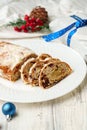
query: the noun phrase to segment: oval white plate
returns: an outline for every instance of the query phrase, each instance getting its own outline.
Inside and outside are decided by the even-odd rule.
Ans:
[[[46,42],[41,40],[36,39],[34,40],[25,40],[17,41],[16,44],[17,44],[28,47],[35,51],[37,54],[46,53],[50,54],[51,55],[56,58],[60,58],[61,60],[66,62],[70,65],[73,70],[72,74],[71,74],[67,77],[52,87],[48,89],[45,89],[45,90],[39,87],[32,87],[29,85],[24,85],[24,84],[21,80],[21,79],[14,83],[4,79],[0,78],[0,83],[3,85],[0,85],[0,99],[3,100],[15,102],[28,103],[36,102],[40,102],[49,100],[57,98],[62,96],[68,93],[78,87],[84,78],[86,74],[86,65],[82,57],[76,52],[72,49],[64,45],[57,42],[53,42],[47,43]]]
[[[17,39],[21,38],[21,39],[25,38],[29,38],[42,36],[47,34],[51,32],[50,31],[46,29],[44,29],[40,31],[31,33],[29,33],[19,32],[21,33],[14,31],[15,30],[11,27],[6,27],[8,28],[4,28],[0,29],[0,39],[4,38],[5,39]]]

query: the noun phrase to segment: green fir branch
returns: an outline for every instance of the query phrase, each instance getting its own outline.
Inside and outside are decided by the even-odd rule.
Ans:
[[[26,23],[26,21],[21,19],[19,19],[15,22],[11,22],[8,24],[6,25],[9,26],[15,26],[20,27],[21,25],[25,25]]]
[[[49,30],[49,25],[47,24],[43,24],[45,25],[39,27],[42,29],[44,29],[45,28]]]

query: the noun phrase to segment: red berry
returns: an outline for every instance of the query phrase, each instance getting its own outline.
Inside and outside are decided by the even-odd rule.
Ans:
[[[31,28],[35,28],[37,25],[34,23],[32,23],[30,24]]]
[[[21,28],[23,31],[26,27],[26,25],[22,25]]]
[[[18,32],[21,32],[21,28],[17,27],[14,27],[14,30]]]
[[[43,22],[40,20],[39,19],[38,24],[39,26],[43,26]]]
[[[24,32],[27,33],[29,31],[26,29],[24,29]]]
[[[35,28],[34,30],[32,27],[31,32],[35,32]]]
[[[28,23],[32,23],[33,22],[31,18],[26,22]]]
[[[27,22],[26,25],[26,27],[29,27],[30,25],[31,24]]]
[[[27,15],[25,15],[24,18],[25,21],[28,21],[29,20],[29,16]]]
[[[33,22],[36,22],[36,19],[34,17],[30,19],[32,23]]]

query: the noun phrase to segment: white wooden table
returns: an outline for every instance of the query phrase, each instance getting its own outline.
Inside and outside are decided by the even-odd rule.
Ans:
[[[64,96],[54,100],[40,103],[36,103],[26,104],[15,103],[17,110],[17,114],[11,121],[7,123],[4,115],[3,115],[1,110],[3,103],[5,103],[4,101],[0,101],[0,130],[87,130],[87,75],[84,80],[77,89],[76,89],[70,93]]]
[[[7,124],[5,117],[2,113],[2,109],[1,111],[2,105],[6,102],[0,100],[0,130],[87,130],[87,75],[83,81],[78,88],[66,95],[57,99],[50,101],[40,103],[36,103],[26,104],[15,103],[17,109],[17,113],[15,117],[9,122]],[[79,4],[77,0],[75,6],[76,7],[77,3],[79,6],[81,2],[82,6],[84,3],[84,6],[81,7],[84,7],[85,5],[86,1],[81,1],[80,0]],[[36,0],[32,3],[34,4],[35,1],[36,5],[41,1],[41,4],[44,4],[44,1],[40,0],[36,1]],[[53,5],[54,0],[53,1],[48,0],[49,3]],[[63,8],[67,11],[69,6],[66,7],[68,8]],[[47,7],[47,1],[45,1],[46,5]],[[29,0],[29,4],[31,4],[32,2],[30,2]],[[52,10],[52,14],[54,14],[53,12]],[[57,15],[59,14],[57,13],[56,13]],[[63,6],[65,7],[65,5]],[[59,0],[58,1],[56,0],[58,2]],[[74,9],[74,6],[73,7]],[[83,2],[83,4],[82,3]]]

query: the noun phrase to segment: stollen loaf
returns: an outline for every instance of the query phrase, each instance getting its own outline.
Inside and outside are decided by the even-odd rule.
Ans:
[[[0,42],[0,76],[7,79],[11,81],[17,81],[15,80],[19,79],[20,75],[20,69],[23,63],[28,60],[28,59],[34,57],[32,58],[36,58],[37,56],[31,49],[27,48],[17,45],[10,43],[4,42]]]

